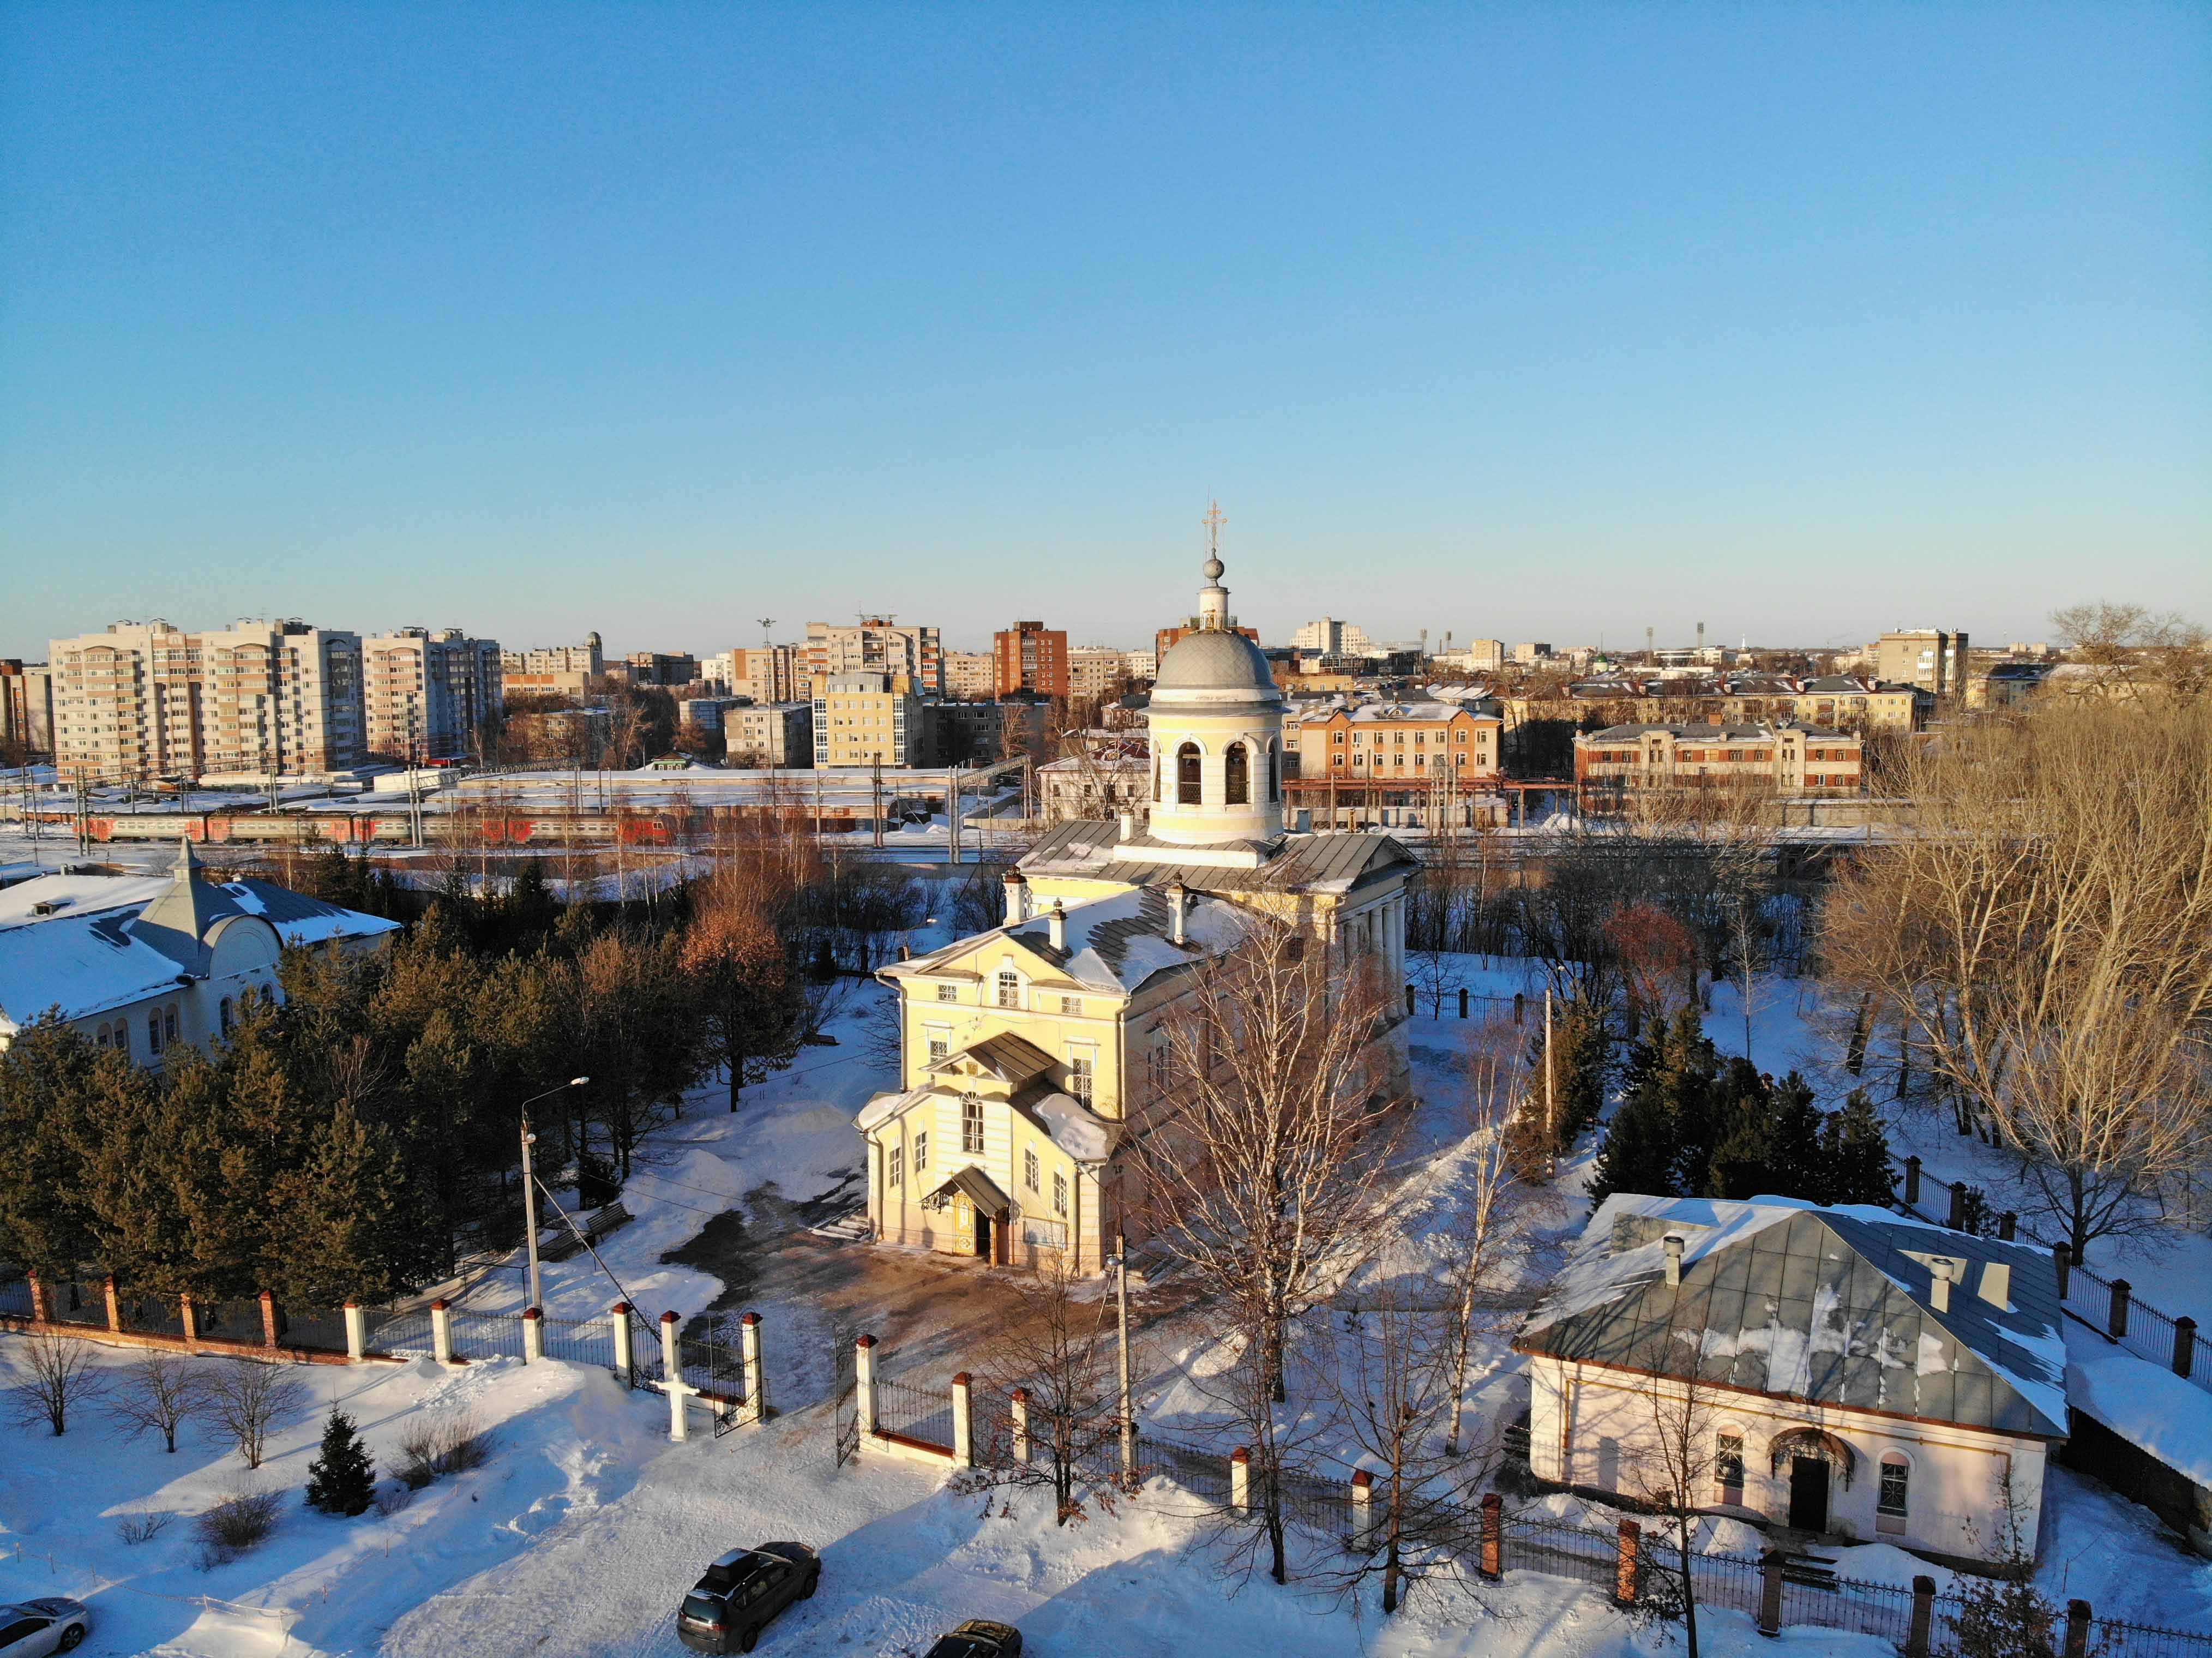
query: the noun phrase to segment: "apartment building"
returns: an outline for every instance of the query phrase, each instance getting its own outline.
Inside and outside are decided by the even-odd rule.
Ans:
[[[888,617],[877,617],[846,628],[819,622],[809,622],[804,656],[809,693],[817,702],[825,695],[824,683],[831,677],[869,673],[884,673],[903,682],[906,689],[919,696],[944,695],[943,655],[939,631],[936,627],[897,624]]]
[[[1050,697],[1065,697],[1069,695],[1067,636],[1064,629],[1048,629],[1042,621],[1020,621],[1013,628],[995,633],[994,647],[994,695],[1000,697],[1024,692]]]
[[[475,752],[482,729],[503,707],[502,654],[496,641],[470,637],[456,628],[434,631],[416,625],[362,641],[363,677],[367,741],[369,754],[380,759],[418,763],[462,759]]]
[[[49,753],[52,748],[51,672],[46,664],[27,664],[14,659],[0,660],[0,757],[21,753]]]
[[[1628,793],[1678,788],[1762,787],[1784,793],[1857,793],[1863,780],[1862,744],[1856,735],[1790,725],[1626,724],[1575,738],[1575,771],[1577,783],[1601,785]]]
[[[1856,730],[1914,731],[1922,727],[1934,710],[1936,694],[1909,683],[1899,683],[1842,675],[1829,675],[1802,681],[1796,698],[1795,713],[1798,721],[1821,726],[1844,726]]]
[[[503,695],[530,693],[582,696],[588,690],[591,682],[604,677],[605,667],[601,637],[596,631],[588,634],[583,644],[501,651]]]
[[[1875,675],[1880,679],[1917,686],[1941,696],[1964,697],[1969,674],[1969,644],[1967,634],[1930,628],[1887,631],[1869,648],[1875,657]]]
[[[161,619],[112,623],[104,632],[51,641],[55,761],[64,777],[111,781],[149,780],[161,777],[196,778],[202,772],[200,640]]]
[[[741,705],[728,711],[722,719],[726,752],[732,759],[749,756],[761,765],[773,768],[810,768],[816,757],[812,740],[812,704],[803,701],[776,703]]]
[[[1511,650],[1511,659],[1515,663],[1524,665],[1531,665],[1552,658],[1554,653],[1553,645],[1547,641],[1525,641],[1514,644]]]
[[[1127,653],[1115,647],[1091,646],[1072,647],[1068,653],[1068,694],[1074,698],[1102,698],[1114,694],[1127,675]]]
[[[837,673],[817,679],[819,692],[811,701],[814,765],[824,768],[872,765],[909,766],[920,763],[922,737],[921,699],[908,686],[908,675],[880,671]]]
[[[240,621],[229,629],[201,635],[201,765],[204,774],[329,772],[359,766],[366,757],[362,641],[352,631],[316,628],[296,619]]]
[[[1132,679],[1148,682],[1157,678],[1158,665],[1158,653],[1157,650],[1132,650],[1123,653],[1123,662],[1126,673]]]
[[[732,649],[700,659],[698,671],[702,679],[730,695],[748,697],[757,703],[782,703],[803,700],[804,664],[799,647],[789,644]]]
[[[995,652],[969,652],[948,650],[942,654],[942,668],[945,695],[953,697],[988,699],[995,695],[996,671]]]
[[[1351,780],[1421,780],[1439,774],[1463,784],[1492,781],[1501,774],[1502,718],[1494,713],[1444,701],[1336,702],[1299,713],[1285,724],[1286,747],[1293,759],[1296,776],[1304,781],[1333,776]]]
[[[1356,625],[1326,616],[1297,628],[1291,641],[1292,647],[1302,653],[1313,653],[1333,657],[1364,657],[1375,652],[1374,642]]]
[[[1045,750],[1052,703],[1042,698],[1019,696],[1000,700],[933,701],[921,708],[921,734],[919,763],[935,766],[957,766],[994,762],[1019,750],[1037,754]]]
[[[700,661],[696,656],[683,653],[637,652],[629,653],[625,659],[629,683],[674,689],[684,687],[697,682],[701,677]]]

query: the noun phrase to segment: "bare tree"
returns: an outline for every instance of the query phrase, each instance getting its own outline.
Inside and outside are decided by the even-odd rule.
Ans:
[[[258,1469],[264,1459],[268,1434],[299,1413],[307,1402],[307,1389],[288,1365],[235,1357],[216,1367],[205,1383],[205,1412],[231,1441],[249,1469]]]
[[[1463,1442],[1463,1416],[1470,1362],[1482,1299],[1503,1254],[1509,1201],[1517,1184],[1510,1152],[1509,1127],[1515,1108],[1511,1061],[1504,1048],[1510,1035],[1487,1044],[1469,1065],[1466,1107],[1472,1128],[1463,1155],[1452,1169],[1458,1207],[1449,1233],[1449,1272],[1453,1309],[1449,1335],[1451,1366],[1449,1413],[1444,1446],[1447,1455],[1459,1455]]]
[[[2100,1237],[2153,1230],[2160,1224],[2146,1201],[2201,1168],[2212,1094],[2204,1037],[2212,1017],[2212,703],[2173,701],[2054,705],[2022,721],[1990,721],[1963,729],[1914,768],[1921,833],[1864,859],[1840,879],[1827,904],[1820,947],[1829,982],[1896,1032],[1900,1067],[1909,1057],[1983,1120],[2020,1160],[2025,1210],[2048,1217],[2077,1253]]]
[[[1705,1507],[1704,1494],[1713,1489],[1724,1456],[1741,1456],[1741,1442],[1730,1448],[1721,1445],[1709,1388],[1694,1373],[1698,1354],[1692,1351],[1686,1376],[1648,1377],[1642,1390],[1649,1427],[1632,1465],[1638,1496],[1664,1521],[1676,1559],[1668,1569],[1674,1593],[1662,1597],[1670,1612],[1678,1606],[1684,1625],[1688,1658],[1697,1658],[1698,1647],[1693,1568],[1697,1527]]]
[[[9,1411],[14,1420],[25,1428],[45,1423],[55,1436],[64,1435],[70,1413],[102,1394],[104,1379],[94,1365],[92,1345],[79,1339],[46,1332],[29,1335],[19,1351],[26,1377],[13,1388]]]
[[[1063,1263],[1046,1272],[1019,1321],[1000,1327],[995,1338],[986,1385],[1007,1400],[1019,1391],[1026,1409],[1026,1455],[1006,1456],[988,1478],[994,1484],[1048,1487],[1054,1494],[1056,1524],[1064,1525],[1085,1512],[1077,1493],[1087,1473],[1115,1450],[1120,1422],[1112,1334],[1106,1325],[1108,1302],[1078,1300],[1073,1281]]]
[[[185,1355],[155,1348],[143,1352],[125,1371],[117,1388],[106,1396],[106,1407],[125,1436],[132,1438],[147,1432],[158,1432],[163,1437],[165,1451],[174,1454],[178,1430],[201,1408],[204,1369]]]
[[[1224,953],[1192,966],[1190,987],[1160,1023],[1151,1061],[1158,1095],[1139,1130],[1123,1143],[1163,1247],[1217,1298],[1253,1382],[1254,1477],[1270,1486],[1283,1465],[1270,1401],[1285,1400],[1285,1349],[1292,1322],[1354,1267],[1373,1245],[1372,1214],[1395,1118],[1393,1077],[1380,1051],[1395,1014],[1373,959],[1358,954],[1348,938],[1327,941],[1267,915],[1243,911],[1242,938]],[[1286,1579],[1279,1509],[1270,1495],[1266,1515],[1276,1581]]]
[[[2212,634],[2176,612],[2154,612],[2141,605],[2097,601],[2065,607],[2053,612],[2051,618],[2063,647],[2075,661],[2105,670],[2091,678],[2089,689],[2099,696],[2130,701],[2154,693],[2198,697],[2212,688]]]

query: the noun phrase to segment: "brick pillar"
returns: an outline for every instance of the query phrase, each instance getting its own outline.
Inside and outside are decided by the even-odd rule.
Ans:
[[[1769,1548],[1762,1551],[1761,1558],[1762,1588],[1757,1626],[1762,1636],[1778,1637],[1781,1628],[1783,1590],[1783,1556],[1778,1550]]]
[[[119,1297],[112,1273],[104,1276],[103,1289],[106,1327],[111,1333],[120,1333],[123,1329]]]
[[[1406,1011],[1409,1017],[1416,1013],[1416,987],[1408,981],[1405,986]]]
[[[625,1301],[616,1303],[611,1310],[615,1371],[626,1385],[635,1385],[634,1328],[631,1305]]]
[[[356,1301],[349,1298],[343,1304],[343,1309],[346,1333],[348,1356],[350,1362],[362,1363],[365,1359],[367,1349],[367,1336],[365,1311]]]
[[[876,1339],[871,1334],[863,1333],[855,1339],[856,1416],[858,1430],[863,1443],[876,1432],[878,1418],[876,1388],[875,1357]]]
[[[1352,1530],[1350,1546],[1358,1552],[1369,1550],[1374,1524],[1372,1475],[1368,1470],[1362,1469],[1355,1472],[1352,1478]]]
[[[52,1311],[48,1290],[38,1273],[32,1272],[26,1274],[32,1301],[32,1316],[34,1322],[43,1324],[52,1321]]]
[[[1931,1576],[1916,1576],[1912,1581],[1912,1602],[1910,1627],[1904,1649],[1904,1658],[1930,1658],[1933,1600],[1936,1586]]]
[[[1231,1454],[1230,1460],[1230,1508],[1233,1513],[1242,1516],[1250,1511],[1249,1466],[1250,1454],[1247,1447],[1238,1446]]]
[[[951,1378],[952,1424],[954,1465],[961,1469],[978,1467],[974,1441],[971,1376],[963,1370]]]
[[[279,1342],[276,1312],[273,1293],[266,1288],[258,1293],[263,1328],[264,1345],[270,1349],[277,1348]]]
[[[2015,1212],[2003,1212],[1999,1215],[1997,1236],[2000,1241],[2015,1241],[2017,1234],[2017,1216]]]
[[[2175,1320],[2175,1339],[2172,1366],[2175,1374],[2185,1378],[2191,1376],[2193,1368],[2193,1353],[2197,1327],[2195,1321],[2186,1315]]]
[[[191,1296],[181,1293],[179,1297],[179,1319],[183,1339],[188,1350],[198,1351],[198,1333],[197,1312]]]
[[[2061,1242],[2052,1245],[2052,1254],[2059,1301],[2063,1303],[2068,1297],[2071,1262],[2071,1252],[2067,1243]]]
[[[1619,1522],[1614,1598],[1617,1605],[1626,1606],[1633,1604],[1637,1598],[1640,1559],[1640,1526],[1633,1520],[1625,1519]]]
[[[2111,1311],[2108,1333],[2113,1340],[2117,1341],[2126,1336],[2130,1299],[2131,1291],[2128,1279],[2121,1278],[2113,1281],[2111,1286]]]
[[[1026,1388],[1016,1388],[1010,1395],[1011,1452],[1015,1463],[1025,1465],[1031,1461],[1031,1448],[1029,1426],[1029,1394]]]
[[[1502,1497],[1498,1492],[1490,1492],[1482,1497],[1480,1507],[1480,1546],[1479,1570],[1485,1578],[1494,1582],[1502,1578]]]
[[[526,1363],[543,1362],[544,1356],[543,1315],[541,1309],[532,1307],[525,1309],[522,1315],[524,1357]]]
[[[1468,1018],[1470,1000],[1469,991],[1466,987],[1461,987],[1458,992],[1459,1017],[1462,1020]]]
[[[450,1364],[454,1361],[449,1303],[441,1298],[432,1301],[430,1310],[434,1357],[438,1363]]]
[[[2074,1598],[2068,1602],[2063,1653],[2064,1658],[2087,1658],[2093,1610],[2089,1601]]]
[[[1961,1230],[1965,1223],[1966,1200],[1966,1182],[1960,1181],[1950,1183],[1949,1190],[1949,1212],[1947,1224],[1953,1230]]]
[[[1921,1170],[1921,1159],[1915,1154],[1905,1159],[1905,1202],[1908,1205],[1917,1205],[1920,1196]]]
[[[671,1405],[671,1441],[681,1442],[689,1436],[685,1413],[685,1397],[690,1390],[682,1374],[678,1333],[678,1315],[672,1309],[661,1315],[660,1329],[664,1372],[664,1388]]]
[[[747,1419],[757,1423],[766,1420],[770,1412],[764,1366],[761,1319],[757,1311],[748,1311],[740,1321],[741,1353]]]

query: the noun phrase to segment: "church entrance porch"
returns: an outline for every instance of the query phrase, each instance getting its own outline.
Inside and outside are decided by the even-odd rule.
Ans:
[[[947,1213],[950,1227],[933,1230],[933,1242],[938,1252],[970,1257],[994,1264],[1004,1264],[1007,1224],[1012,1216],[1011,1201],[981,1169],[972,1165],[960,1169],[923,1200],[923,1208]]]

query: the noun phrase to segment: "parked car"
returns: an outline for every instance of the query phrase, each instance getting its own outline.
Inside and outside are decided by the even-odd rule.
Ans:
[[[991,1620],[970,1619],[938,1639],[930,1649],[926,1658],[1018,1658],[1023,1650],[1022,1635],[1016,1627]]]
[[[787,1541],[769,1543],[757,1549],[732,1551],[711,1563],[684,1600],[678,1618],[678,1633],[683,1644],[694,1651],[716,1654],[751,1652],[763,1628],[792,1601],[812,1596],[818,1586],[821,1569],[817,1554],[802,1544]],[[1,1650],[0,1658],[13,1658]]]
[[[0,1606],[0,1658],[45,1658],[46,1655],[72,1650],[87,1637],[89,1625],[89,1611],[81,1601],[64,1597],[48,1597]]]

